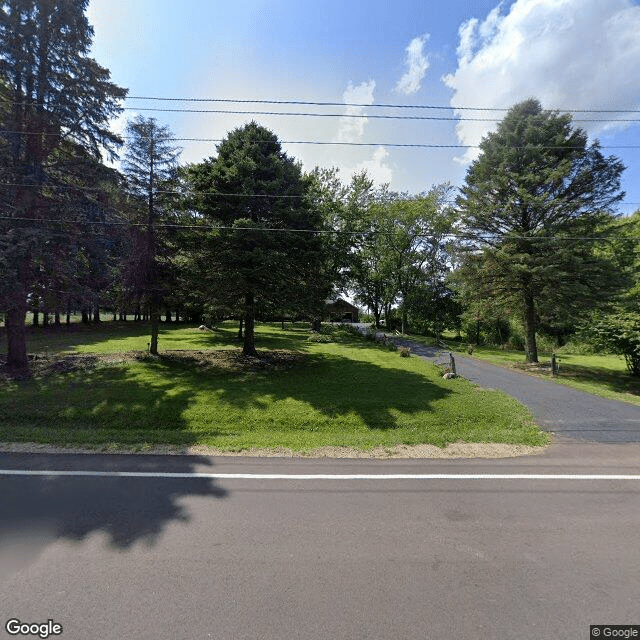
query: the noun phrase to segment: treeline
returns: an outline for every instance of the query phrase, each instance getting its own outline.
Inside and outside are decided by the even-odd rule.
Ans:
[[[64,322],[72,311],[81,312],[86,321],[99,320],[101,308],[121,319],[131,314],[150,321],[150,350],[156,354],[160,314],[200,322],[234,317],[241,321],[244,353],[255,354],[254,323],[257,318],[305,318],[318,328],[328,298],[345,291],[370,312],[376,325],[439,335],[447,327],[466,333],[469,340],[513,341],[517,325],[527,361],[537,362],[537,336],[544,335],[560,343],[579,329],[596,345],[626,355],[630,370],[640,375],[640,287],[638,249],[640,214],[621,221],[614,216],[624,167],[616,157],[604,157],[597,142],[589,145],[585,131],[572,126],[570,115],[547,111],[533,98],[513,107],[495,131],[487,135],[461,189],[439,184],[416,196],[376,186],[364,172],[343,183],[337,170],[318,168],[309,173],[283,151],[276,134],[253,122],[233,130],[202,163],[183,165],[172,132],[152,118],[138,117],[128,123],[125,141],[108,129],[119,112],[127,91],[110,82],[108,71],[88,56],[92,33],[85,16],[87,0],[10,0],[0,3],[0,309],[5,315],[8,366],[28,368],[25,321],[28,310],[40,321]],[[105,165],[119,156],[120,171]]]

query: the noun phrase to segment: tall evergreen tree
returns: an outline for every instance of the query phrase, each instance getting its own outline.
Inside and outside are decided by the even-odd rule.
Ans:
[[[196,208],[211,221],[223,227],[208,246],[208,269],[201,278],[210,282],[212,294],[225,300],[226,307],[234,307],[242,303],[244,323],[243,354],[256,356],[254,327],[257,309],[267,305],[300,310],[310,303],[307,293],[320,273],[319,262],[322,256],[320,240],[316,234],[321,224],[319,212],[309,207],[300,166],[284,152],[275,134],[253,122],[231,132],[217,147],[218,155],[191,167],[189,172]]]
[[[489,133],[481,142],[481,154],[470,166],[458,202],[463,229],[470,237],[467,252],[482,252],[482,268],[469,269],[468,274],[477,289],[517,309],[522,318],[526,342],[525,353],[527,362],[537,362],[536,329],[539,315],[564,320],[609,295],[617,281],[610,262],[594,253],[593,244],[577,238],[594,236],[603,221],[611,217],[612,206],[621,199],[620,180],[624,167],[616,157],[603,157],[597,142],[587,145],[587,133],[571,126],[571,115],[545,111],[537,100],[531,99],[512,107],[495,132]]]
[[[63,186],[51,180],[51,163],[56,151],[70,139],[98,160],[105,149],[109,154],[120,141],[108,128],[109,120],[121,111],[120,102],[127,92],[109,81],[109,72],[89,56],[93,30],[84,14],[89,0],[1,0],[0,5],[0,81],[4,84],[10,105],[2,111],[2,155],[7,159],[2,178],[8,178],[2,188],[2,223],[0,227],[0,307],[5,311],[9,366],[24,368],[28,366],[24,325],[29,293],[38,278],[38,262],[55,246],[64,241],[65,232],[74,224],[74,211],[68,207],[62,210],[57,204]]]
[[[132,258],[132,279],[148,299],[151,329],[150,354],[157,354],[159,326],[160,303],[164,291],[163,280],[166,280],[167,256],[163,256],[162,248],[158,237],[157,222],[163,206],[170,201],[167,187],[176,181],[178,174],[178,159],[181,149],[172,144],[173,135],[168,127],[158,125],[155,119],[139,116],[127,125],[127,142],[123,165],[123,170],[126,177],[128,190],[145,210],[145,223],[144,234],[139,234],[138,242],[140,249]]]

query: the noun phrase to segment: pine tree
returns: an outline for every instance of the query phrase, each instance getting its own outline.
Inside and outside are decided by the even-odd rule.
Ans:
[[[28,368],[24,322],[30,293],[38,279],[38,263],[64,240],[65,234],[74,224],[75,212],[72,207],[59,207],[60,195],[69,185],[60,184],[60,177],[53,178],[56,151],[69,141],[81,147],[97,160],[104,151],[113,155],[115,146],[122,141],[108,129],[109,120],[121,111],[120,102],[127,92],[109,81],[109,72],[89,56],[93,31],[85,16],[88,0],[3,0],[0,4],[0,78],[7,101],[2,111],[2,154],[6,160],[1,197],[3,219],[0,228],[0,308],[5,310],[9,367]]]
[[[603,157],[597,141],[588,146],[586,132],[571,126],[571,115],[545,111],[537,100],[531,99],[512,107],[494,133],[490,133],[481,141],[481,155],[470,166],[458,203],[464,230],[471,240],[464,246],[470,255],[482,254],[480,269],[475,258],[467,274],[476,289],[517,310],[522,318],[526,342],[525,353],[527,362],[537,362],[536,330],[539,316],[565,321],[612,294],[619,283],[610,262],[594,253],[592,242],[578,239],[596,235],[603,222],[611,217],[611,207],[625,195],[620,190],[620,177],[625,167],[614,157]]]
[[[146,210],[146,227],[143,234],[137,234],[141,250],[131,257],[135,283],[148,298],[151,329],[150,353],[157,356],[160,303],[164,291],[163,282],[164,261],[157,231],[157,220],[163,205],[170,199],[166,197],[167,186],[177,179],[180,149],[171,143],[174,136],[168,127],[158,125],[155,119],[139,116],[127,124],[127,134],[128,138],[123,165],[123,170],[126,177],[128,190]]]
[[[284,153],[276,135],[254,122],[231,132],[218,146],[216,156],[190,168],[189,174],[195,198],[196,208],[210,220],[224,228],[211,241],[208,250],[209,271],[201,276],[210,281],[212,294],[232,308],[242,305],[244,322],[243,354],[256,355],[254,328],[256,313],[269,305],[301,309],[309,304],[308,290],[314,286],[314,274],[320,273],[321,246],[319,238],[313,231],[319,229],[321,224],[319,213],[308,206],[305,185],[300,166]]]

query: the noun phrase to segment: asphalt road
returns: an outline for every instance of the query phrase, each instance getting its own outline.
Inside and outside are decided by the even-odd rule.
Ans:
[[[587,444],[582,447],[556,445],[540,456],[501,460],[327,460],[255,459],[164,456],[0,454],[0,624],[13,617],[25,622],[55,621],[63,626],[62,639],[114,638],[317,639],[335,638],[390,639],[587,639],[590,624],[640,624],[639,586],[640,546],[640,446]],[[273,479],[273,475],[453,474],[457,477]],[[145,473],[139,477],[104,475],[52,475],[53,471]],[[587,479],[592,474],[632,474],[633,479]],[[50,475],[6,475],[20,470],[48,471]],[[508,479],[488,478],[485,474],[516,474]],[[559,479],[559,474],[577,474],[579,479]],[[225,477],[221,474],[244,474],[251,477]],[[187,478],[192,473],[217,475]]]
[[[580,441],[608,443],[640,443],[640,406],[603,398],[550,381],[455,354],[456,370],[459,375],[483,387],[499,389],[514,397],[531,410],[538,425],[551,432]],[[431,361],[444,362],[449,354],[438,349],[399,339],[393,339],[397,344],[411,346],[412,353]]]

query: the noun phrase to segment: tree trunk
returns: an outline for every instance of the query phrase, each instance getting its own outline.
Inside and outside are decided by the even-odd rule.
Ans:
[[[240,319],[239,323],[238,336],[237,334],[238,340],[243,340],[243,326],[244,316],[241,316]]]
[[[527,363],[537,363],[538,359],[536,339],[535,306],[534,300],[532,295],[525,293],[524,300],[525,309],[524,314],[525,344],[525,359]]]
[[[166,312],[165,320],[167,323],[171,323],[172,319],[171,311],[167,309]]]
[[[381,325],[381,312],[380,308],[376,305],[377,306],[374,306],[372,310],[373,312],[376,329],[379,329]]]
[[[158,355],[158,343],[159,323],[160,317],[158,296],[155,292],[150,295],[149,309],[149,313],[151,328],[151,339],[149,353],[153,355]]]
[[[255,348],[255,343],[254,326],[255,322],[254,315],[255,311],[254,306],[254,296],[252,291],[246,293],[245,300],[245,325],[243,349],[243,355],[250,356],[257,356],[257,352]]]
[[[25,324],[27,308],[26,301],[17,307],[7,310],[5,318],[5,322],[7,338],[7,363],[8,367],[20,369],[28,369],[28,363],[26,337],[26,329]]]
[[[33,323],[32,323],[35,327],[39,326],[39,312],[37,307],[35,307],[33,311]]]
[[[89,315],[86,308],[83,308],[81,312],[82,316],[82,323],[84,324],[88,324],[89,322]]]
[[[49,315],[48,311],[44,310],[42,316],[43,314],[43,328],[47,328],[49,325]]]
[[[94,312],[94,322],[98,323],[101,322],[100,314],[100,310],[99,306],[96,306]]]
[[[321,331],[321,318],[313,318],[311,325],[311,327],[312,331],[319,332]]]
[[[60,326],[61,322],[60,313],[57,309],[54,314],[54,322],[55,326]]]

